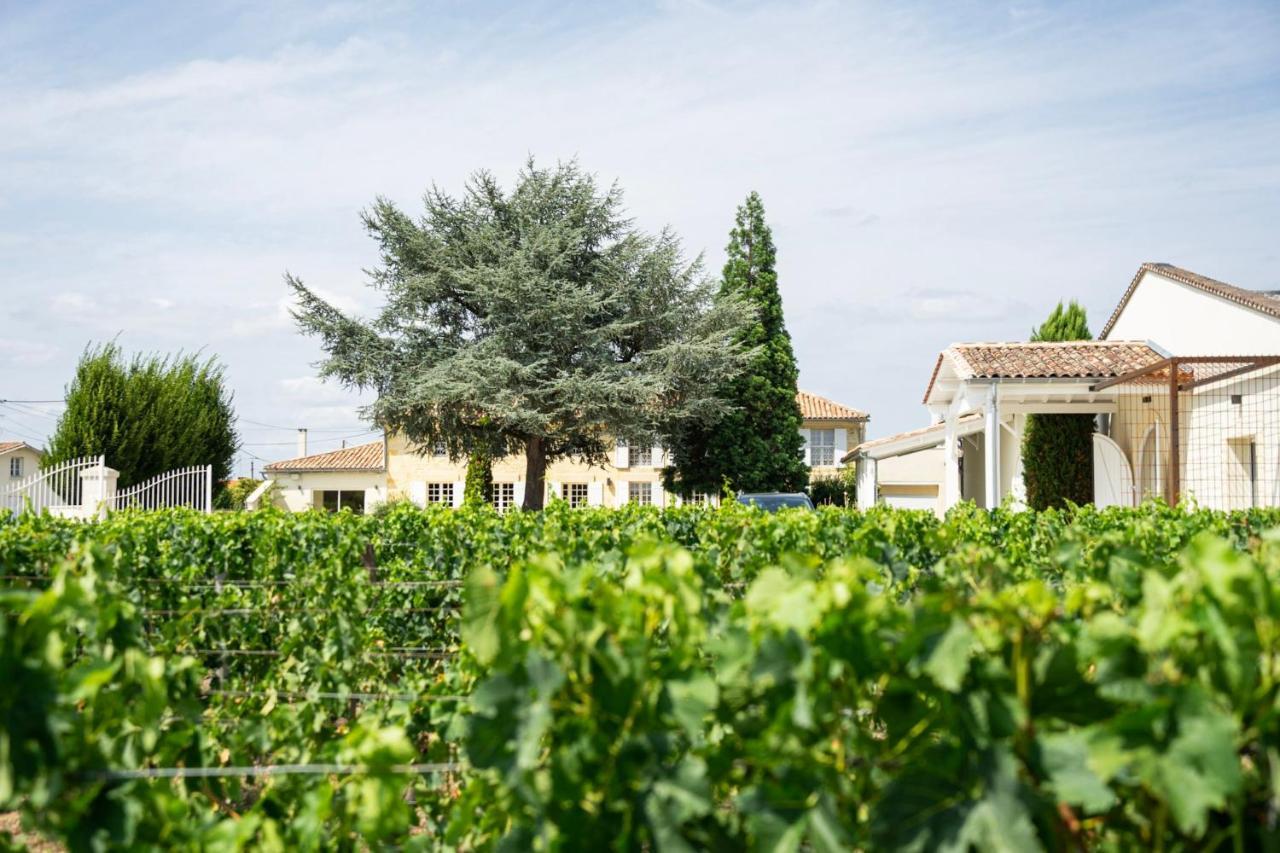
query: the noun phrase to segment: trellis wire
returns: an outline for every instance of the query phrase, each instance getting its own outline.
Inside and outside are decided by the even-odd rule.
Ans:
[[[454,773],[467,769],[467,765],[457,762],[430,763],[394,765],[384,768],[372,768],[365,765],[351,764],[291,764],[248,766],[208,767],[165,767],[93,771],[86,774],[89,778],[102,781],[126,781],[131,780],[306,775],[361,775],[373,773],[388,775],[429,775],[437,773]]]
[[[203,691],[204,696],[222,696],[232,698],[274,698],[286,701],[309,700],[313,699],[371,701],[386,699],[411,702],[424,701],[459,702],[468,700],[472,697],[461,695],[420,693],[356,692],[324,691],[260,691],[217,689]]]
[[[180,616],[195,615],[219,617],[240,617],[258,615],[272,616],[278,614],[331,614],[333,610],[322,608],[290,608],[257,607],[253,608],[180,608],[150,609],[142,611],[142,616]],[[370,608],[360,611],[361,615],[391,615],[436,613],[448,611],[456,613],[460,610],[461,604],[447,604],[434,607],[404,608]]]
[[[373,657],[390,657],[394,658],[448,660],[457,656],[458,652],[454,650],[433,648],[394,648],[383,650],[365,650],[349,657],[355,657],[361,655]],[[286,652],[276,649],[177,649],[166,651],[152,646],[149,651],[177,655],[210,656],[278,657],[286,656]]]

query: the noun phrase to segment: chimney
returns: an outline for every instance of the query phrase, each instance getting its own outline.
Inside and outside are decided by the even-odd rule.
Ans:
[[[299,428],[297,431],[297,453],[299,457],[303,457],[307,455],[307,428]]]

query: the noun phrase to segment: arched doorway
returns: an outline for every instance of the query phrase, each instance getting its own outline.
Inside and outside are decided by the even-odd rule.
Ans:
[[[1096,432],[1093,437],[1094,503],[1099,508],[1110,506],[1132,506],[1134,502],[1134,482],[1133,473],[1129,462],[1123,451],[1115,441],[1108,437]]]

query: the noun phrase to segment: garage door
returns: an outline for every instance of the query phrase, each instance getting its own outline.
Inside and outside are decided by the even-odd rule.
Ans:
[[[937,495],[907,494],[903,495],[881,494],[881,502],[890,507],[906,509],[919,509],[933,511],[937,508]]]

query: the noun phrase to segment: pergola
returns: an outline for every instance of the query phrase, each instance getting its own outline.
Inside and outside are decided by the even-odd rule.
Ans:
[[[1194,494],[1215,504],[1244,504],[1243,489],[1230,484],[1233,477],[1245,478],[1244,468],[1222,457],[1232,442],[1249,438],[1251,505],[1258,503],[1258,447],[1280,444],[1279,391],[1277,377],[1280,355],[1173,357],[1142,341],[1091,341],[1081,342],[985,343],[957,344],[940,353],[923,400],[934,419],[929,427],[863,443],[844,458],[857,464],[859,504],[868,506],[877,499],[877,464],[883,460],[941,446],[943,458],[940,487],[944,509],[966,498],[992,508],[1011,495],[1016,504],[1023,499],[1021,447],[1027,416],[1045,414],[1087,414],[1101,417],[1094,448],[1095,503],[1127,505],[1155,493],[1175,503],[1185,492],[1188,476],[1194,481]]]

